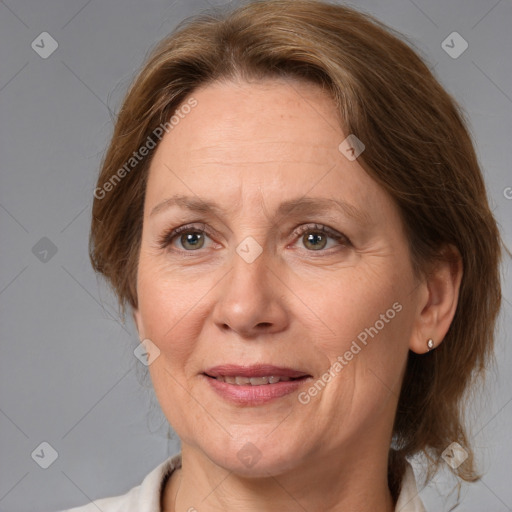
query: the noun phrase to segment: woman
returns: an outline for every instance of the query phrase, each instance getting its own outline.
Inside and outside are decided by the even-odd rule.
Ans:
[[[121,303],[132,311],[159,404],[182,443],[181,453],[161,464],[126,495],[100,500],[73,511],[215,511],[219,510],[424,511],[408,458],[422,453],[430,476],[445,463],[464,481],[478,478],[461,416],[463,394],[483,370],[492,351],[494,322],[500,305],[500,239],[470,137],[455,101],[445,92],[418,56],[378,21],[348,8],[310,0],[255,1],[226,15],[204,15],[187,21],[156,48],[123,103],[94,195],[91,243],[92,266],[109,280]]]

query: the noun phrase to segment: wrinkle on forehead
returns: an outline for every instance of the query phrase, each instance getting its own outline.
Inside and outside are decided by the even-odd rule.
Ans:
[[[285,164],[298,165],[313,165],[318,168],[318,172],[332,168],[342,157],[336,145],[322,144],[313,144],[309,141],[295,140],[250,141],[234,140],[229,139],[215,145],[210,144],[202,146],[190,147],[184,151],[181,158],[187,167],[216,166],[225,166],[230,167],[234,166],[263,165],[281,165]]]

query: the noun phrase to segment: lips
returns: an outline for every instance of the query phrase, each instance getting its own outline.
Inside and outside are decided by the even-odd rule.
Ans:
[[[204,373],[206,376],[219,379],[229,383],[241,385],[246,384],[256,385],[276,383],[280,381],[286,381],[310,376],[307,372],[285,367],[279,367],[272,365],[262,364],[248,366],[230,365],[223,365],[217,366],[207,369]],[[265,383],[263,379],[268,379]]]
[[[285,396],[296,391],[312,376],[303,371],[295,369],[264,364],[250,366],[228,365],[216,366],[208,369],[202,374],[213,390],[224,399],[239,406],[252,406],[261,405]]]

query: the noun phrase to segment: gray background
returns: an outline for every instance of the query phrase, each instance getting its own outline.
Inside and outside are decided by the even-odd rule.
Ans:
[[[80,505],[96,498],[124,493],[179,447],[177,438],[168,439],[168,425],[156,402],[144,367],[132,354],[139,340],[131,321],[124,325],[119,319],[114,298],[92,272],[87,253],[89,218],[98,166],[112,130],[111,112],[116,112],[128,84],[154,44],[170,32],[180,20],[210,6],[230,3],[220,0],[152,0],[144,2],[132,0],[0,0],[0,158],[1,173],[0,204],[1,259],[0,286],[1,351],[0,366],[0,512],[50,511]],[[351,3],[409,36],[444,85],[466,109],[486,179],[492,208],[500,224],[506,245],[511,247],[512,224],[512,176],[510,172],[512,109],[511,67],[512,7],[510,0],[494,1],[358,0]],[[512,511],[512,441],[510,437],[512,414],[510,331],[511,282],[507,259],[503,268],[505,301],[498,331],[497,365],[490,370],[488,385],[474,401],[471,411],[472,439],[484,476],[481,482],[461,487],[462,504],[457,511]],[[449,494],[457,480],[443,472],[420,492],[429,511],[448,510],[455,497]],[[455,30],[470,44],[467,50],[456,60],[447,54],[440,44]],[[45,60],[30,45],[44,30],[58,42],[58,49]],[[45,441],[59,454],[49,469],[42,469],[30,455]]]

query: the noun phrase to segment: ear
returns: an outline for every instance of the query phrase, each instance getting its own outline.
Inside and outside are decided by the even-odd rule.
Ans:
[[[418,312],[409,346],[412,351],[419,354],[428,352],[430,348],[426,345],[429,339],[433,339],[433,348],[437,347],[443,340],[452,322],[457,307],[459,293],[463,272],[462,258],[457,248],[451,244],[443,247],[440,260],[434,265],[432,270],[426,275],[423,282],[420,286],[419,295]]]

